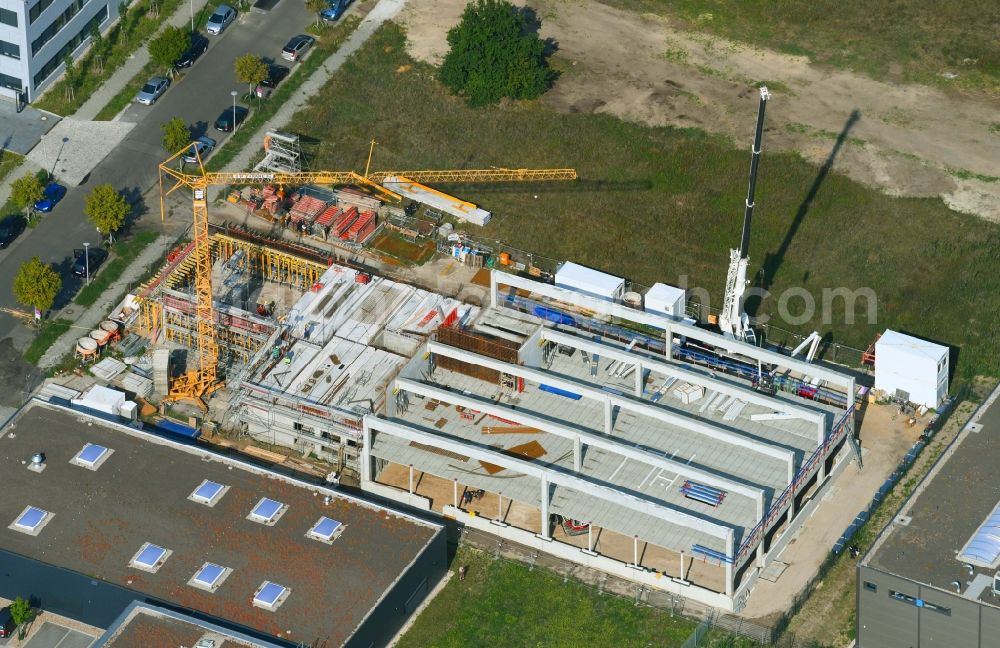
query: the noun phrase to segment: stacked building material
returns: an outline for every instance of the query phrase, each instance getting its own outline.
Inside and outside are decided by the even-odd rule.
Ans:
[[[301,195],[294,203],[290,211],[290,218],[293,223],[311,223],[326,209],[327,205],[320,199],[307,195]]]
[[[264,186],[262,193],[263,199],[262,208],[266,210],[271,214],[275,214],[282,199],[275,187],[271,186]]]
[[[357,219],[359,214],[358,209],[352,206],[338,216],[334,222],[333,233],[337,238],[346,238],[345,234]]]
[[[324,227],[329,227],[342,212],[342,208],[331,205],[316,219],[315,224],[316,225]]]
[[[376,224],[375,211],[367,210],[358,217],[346,232],[346,238],[350,241],[359,243],[364,241],[375,230]]]
[[[338,204],[345,206],[353,206],[362,209],[367,209],[376,210],[383,204],[378,200],[356,190],[346,188],[335,191],[335,196]]]

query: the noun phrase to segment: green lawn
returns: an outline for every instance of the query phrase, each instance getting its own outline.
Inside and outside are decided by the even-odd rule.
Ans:
[[[0,181],[2,181],[22,164],[24,158],[21,156],[6,150],[0,148]]]
[[[586,646],[673,648],[682,644],[695,628],[695,622],[659,610],[635,606],[632,601],[607,594],[601,595],[574,581],[564,582],[561,577],[542,569],[529,570],[526,565],[500,560],[474,549],[460,548],[453,564],[453,570],[460,565],[469,565],[467,578],[461,582],[455,574],[445,587],[420,615],[412,627],[397,644],[397,648],[469,648],[475,646],[578,648]]]
[[[113,258],[107,265],[98,272],[89,285],[85,286],[75,297],[74,302],[83,306],[89,306],[96,302],[108,288],[122,273],[137,256],[150,244],[158,238],[158,232],[146,231],[137,234],[127,239],[119,240],[112,248]]]
[[[72,321],[64,319],[44,320],[40,329],[24,354],[25,359],[31,364],[36,365],[46,352],[58,338],[68,331],[72,324]]]
[[[716,34],[732,40],[808,57],[815,62],[849,68],[881,78],[975,88],[1000,96],[1000,3],[975,0],[901,0],[876,2],[853,0],[781,0],[769,2],[731,0],[600,0],[610,5],[669,16],[690,29]],[[946,80],[941,74],[948,72],[959,74],[955,80]]]
[[[730,247],[739,242],[749,158],[747,149],[694,129],[647,128],[604,115],[556,113],[540,103],[520,103],[474,110],[450,95],[434,80],[434,69],[407,58],[402,30],[391,23],[383,27],[293,119],[287,129],[317,141],[309,168],[364,170],[370,137],[378,138],[372,168],[576,167],[582,179],[571,184],[452,187],[451,191],[494,212],[488,228],[463,228],[538,254],[581,262],[649,285],[656,281],[706,287],[716,309],[720,308]],[[863,350],[887,326],[957,345],[960,377],[1000,372],[1000,344],[994,332],[1000,327],[1000,226],[951,211],[939,200],[892,198],[833,173],[812,190],[820,170],[794,154],[775,154],[766,148],[760,166],[751,254],[751,273],[766,265],[773,293],[801,285],[822,305],[823,289],[872,287],[878,298],[877,324],[867,324],[860,302],[858,323],[846,323],[843,300],[833,300],[828,324],[818,315],[799,325],[776,319],[771,323],[802,332],[831,332],[835,341]],[[761,306],[760,315],[778,312],[776,297]],[[799,299],[788,302],[793,315],[802,313]],[[748,104],[748,129],[755,109]]]

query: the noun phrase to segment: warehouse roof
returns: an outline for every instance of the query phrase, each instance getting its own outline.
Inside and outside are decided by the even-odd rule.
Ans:
[[[178,612],[135,601],[124,611],[110,628],[94,643],[93,648],[177,648],[182,647],[199,648],[199,644],[213,648],[279,648],[279,644],[249,637],[243,633],[232,631]]]
[[[963,595],[994,605],[999,604],[990,591],[995,568],[971,564],[959,555],[976,535],[1000,501],[1000,482],[996,478],[996,465],[1000,455],[1000,398],[981,413],[978,422],[968,425],[936,467],[931,471],[904,506],[900,514],[885,531],[866,561],[870,566],[925,584],[953,591],[953,581],[959,581]],[[966,564],[972,566],[972,576]]]
[[[0,474],[4,475],[4,497],[0,499],[0,548],[133,589],[141,596],[148,596],[294,642],[342,644],[441,528],[344,495],[312,486],[212,454],[197,447],[177,445],[140,432],[41,403],[33,403],[4,429],[0,442]],[[310,533],[324,517],[340,523],[329,543]],[[46,453],[46,466],[40,474],[23,465],[37,451]],[[44,512],[41,520],[21,519],[28,507]]]

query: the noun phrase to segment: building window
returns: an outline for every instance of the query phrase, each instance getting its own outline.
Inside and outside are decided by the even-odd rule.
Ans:
[[[873,592],[877,592],[877,585],[871,582],[865,580],[864,585],[864,589]]]
[[[8,75],[0,73],[0,86],[18,90],[22,90],[23,88],[21,79]]]
[[[52,4],[53,0],[41,0],[29,10],[29,24],[33,24],[38,17]]]
[[[936,612],[947,616],[951,616],[951,609],[931,603],[927,601],[889,589],[889,597],[899,601],[911,604],[919,608]]]
[[[0,24],[5,24],[10,26],[17,27],[18,25],[17,14],[14,12],[7,9],[0,8]]]
[[[36,88],[48,78],[62,63],[64,58],[71,53],[88,37],[93,25],[99,26],[108,16],[108,9],[105,5],[96,16],[83,26],[79,33],[65,45],[54,55],[48,61],[33,78],[33,85]]]
[[[1,55],[20,60],[20,50],[18,45],[0,40],[0,55]]]
[[[31,43],[32,57],[67,24],[86,4],[87,0],[76,0],[60,15]]]

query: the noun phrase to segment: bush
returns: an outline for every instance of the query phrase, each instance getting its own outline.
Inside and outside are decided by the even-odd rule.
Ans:
[[[545,54],[545,43],[535,34],[526,34],[527,21],[522,13],[505,0],[477,0],[466,7],[460,24],[449,31],[447,38],[450,49],[439,71],[440,81],[455,93],[463,96],[471,106],[480,106],[498,102],[502,98],[535,99],[547,90],[554,78],[554,73],[549,69]]]

